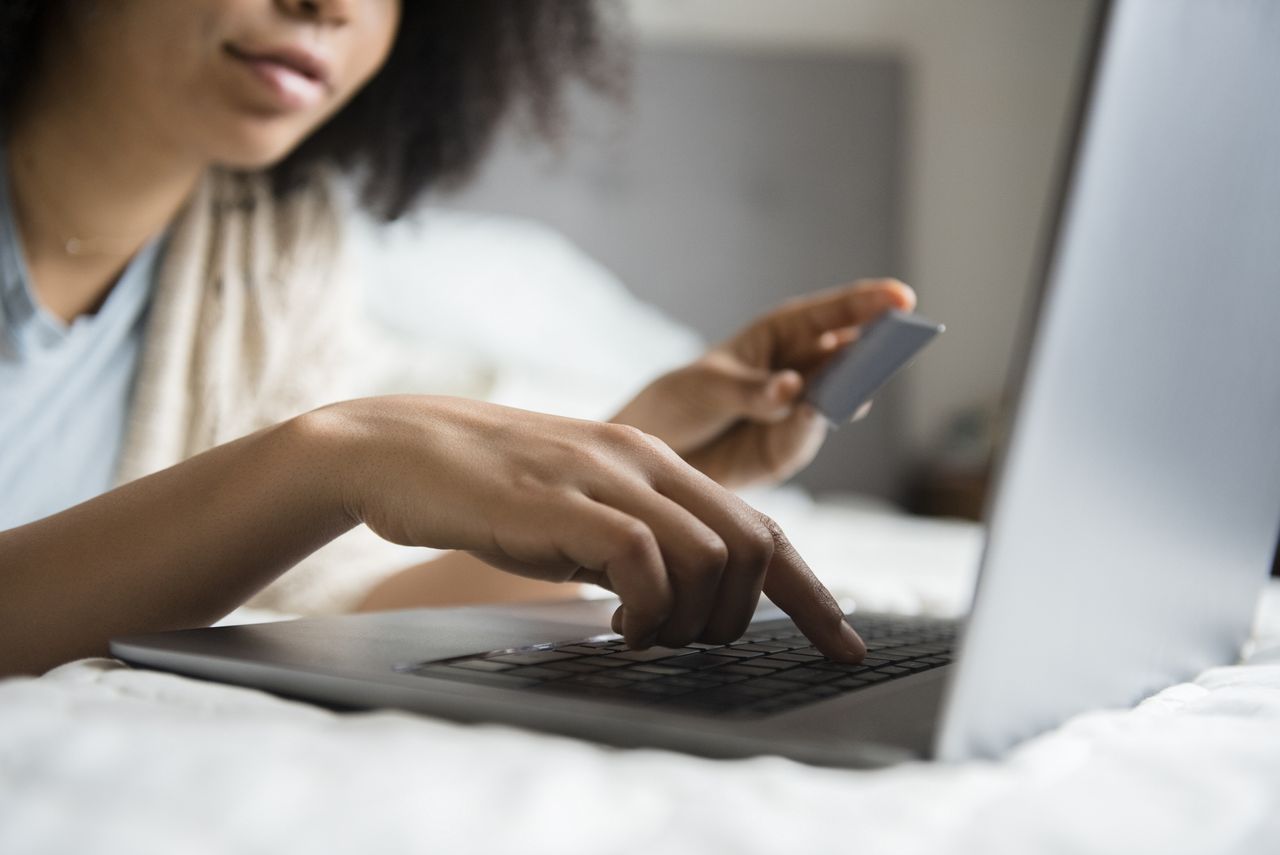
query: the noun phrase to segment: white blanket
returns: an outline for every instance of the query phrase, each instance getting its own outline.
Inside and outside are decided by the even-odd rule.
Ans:
[[[1214,669],[1135,708],[1083,714],[996,764],[914,765],[876,772],[825,771],[774,758],[722,763],[655,751],[619,751],[498,726],[464,726],[397,712],[339,715],[257,692],[128,668],[107,659],[72,663],[38,679],[0,681],[0,855],[36,853],[408,853],[413,852],[679,855],[683,853],[1018,853],[1065,852],[1280,853],[1280,587],[1272,586],[1258,621],[1256,649],[1245,665]],[[652,375],[697,353],[697,339],[640,306],[615,282],[560,241],[529,226],[463,217],[428,220],[428,232],[394,233],[378,248],[370,313],[385,324],[370,340],[369,359],[385,361],[388,370],[370,373],[390,388],[478,395],[572,415],[601,416]],[[966,604],[982,539],[973,525],[906,519],[860,501],[812,503],[800,493],[781,491],[748,498],[779,521],[819,575],[860,608],[955,614]],[[401,348],[375,348],[394,321],[407,323]],[[308,603],[336,598],[313,579]],[[425,282],[453,284],[424,292]]]
[[[1212,669],[1194,681],[1167,689],[1133,709],[1089,712],[1026,744],[1002,762],[946,766],[921,763],[869,773],[820,770],[773,757],[725,763],[657,751],[623,751],[497,726],[467,726],[399,712],[338,714],[253,691],[127,668],[108,659],[72,663],[39,678],[0,682],[0,853],[406,852],[639,853],[996,853],[1065,852],[1256,853],[1280,851],[1280,585],[1265,596],[1249,664]],[[973,526],[912,520],[853,505],[817,504],[786,494],[760,501],[792,531],[801,549],[838,591],[865,606],[948,612],[963,604],[980,541]]]

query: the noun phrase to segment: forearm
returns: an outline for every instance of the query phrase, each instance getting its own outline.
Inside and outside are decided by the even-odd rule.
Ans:
[[[0,534],[0,674],[39,671],[80,656],[105,654],[109,638],[123,634],[205,625],[226,614],[298,560],[355,524],[342,507],[334,476],[298,421],[282,424],[218,448],[48,518]]]

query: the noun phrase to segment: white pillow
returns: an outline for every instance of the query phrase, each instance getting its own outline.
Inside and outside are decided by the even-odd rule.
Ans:
[[[693,331],[637,299],[615,276],[553,229],[521,218],[431,208],[409,220],[386,227],[361,219],[353,230],[356,257],[363,277],[365,354],[370,366],[364,392],[414,391],[466,395],[549,412],[592,418],[606,417],[650,379],[701,354],[704,344]]]

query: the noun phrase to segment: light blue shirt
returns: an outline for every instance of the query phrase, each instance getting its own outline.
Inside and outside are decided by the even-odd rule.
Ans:
[[[96,314],[81,316],[68,325],[39,305],[33,293],[10,197],[6,153],[0,147],[0,531],[58,512],[110,489],[122,444],[161,239],[152,242],[133,258]]]

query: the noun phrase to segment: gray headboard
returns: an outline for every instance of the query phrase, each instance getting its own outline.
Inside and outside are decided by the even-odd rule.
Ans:
[[[721,49],[645,48],[635,55],[630,103],[622,108],[577,93],[573,101],[571,133],[559,154],[524,144],[514,132],[504,139],[476,181],[446,205],[534,217],[559,229],[622,278],[634,292],[716,340],[784,298],[865,275],[902,275],[902,176],[906,74],[893,57],[743,53]],[[901,491],[902,465],[898,442],[901,393],[883,393],[869,421],[840,431],[800,482],[816,489],[859,489],[894,497]]]

